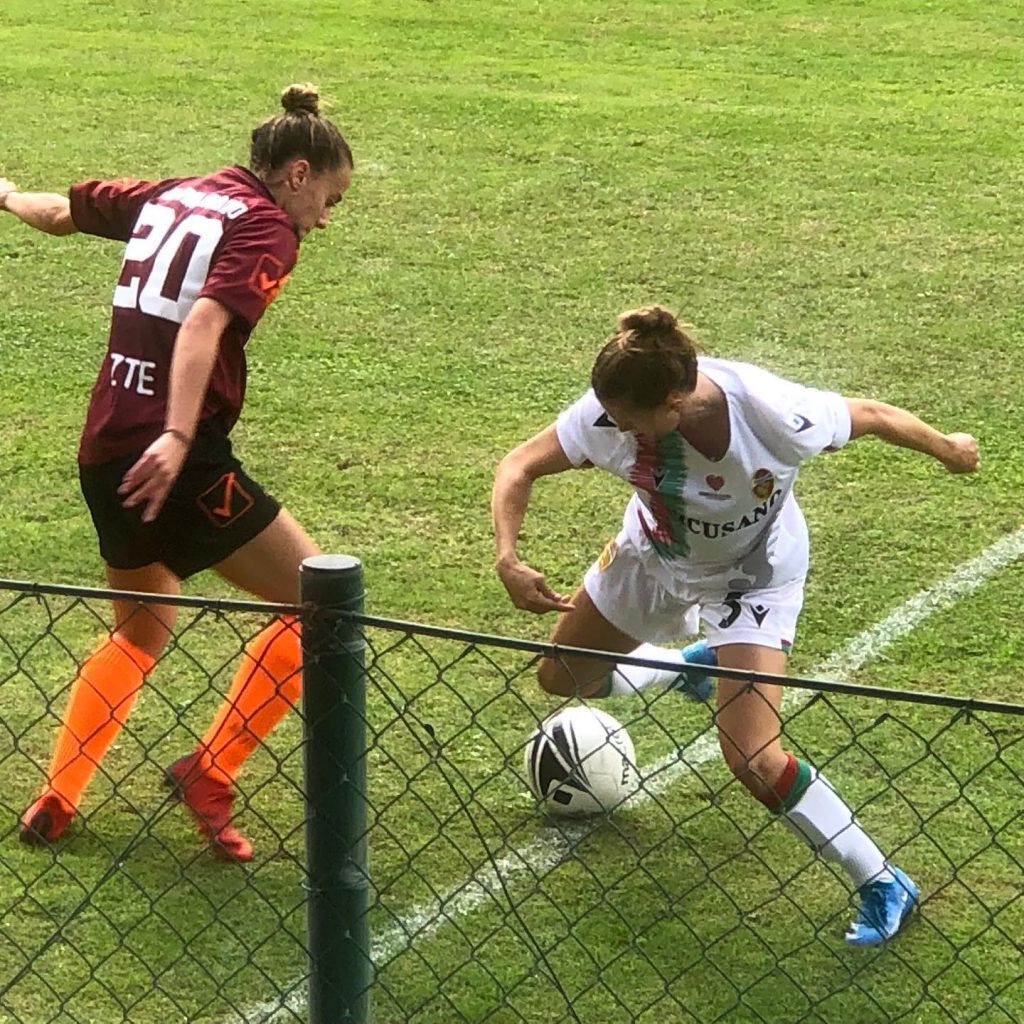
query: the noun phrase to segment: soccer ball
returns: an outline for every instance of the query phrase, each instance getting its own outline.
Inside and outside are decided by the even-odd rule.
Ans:
[[[634,746],[624,727],[611,715],[588,706],[569,706],[546,718],[526,743],[524,754],[524,768],[530,791],[547,812],[563,816],[582,816],[610,811],[623,802],[636,788],[637,779]]]

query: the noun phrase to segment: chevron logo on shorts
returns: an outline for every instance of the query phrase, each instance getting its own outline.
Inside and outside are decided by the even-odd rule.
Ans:
[[[197,497],[197,503],[214,525],[220,529],[231,525],[252,508],[255,503],[254,499],[238,482],[234,470],[224,474],[209,488]]]

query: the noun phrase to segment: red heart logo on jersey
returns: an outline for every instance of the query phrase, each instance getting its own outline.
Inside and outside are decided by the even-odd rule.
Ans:
[[[706,478],[706,483],[716,492],[720,490],[724,485],[725,481],[723,477],[718,475],[708,475]]]

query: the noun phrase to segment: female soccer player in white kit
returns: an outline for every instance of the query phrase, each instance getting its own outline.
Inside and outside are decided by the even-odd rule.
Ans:
[[[800,464],[812,456],[867,434],[932,456],[953,473],[973,472],[979,464],[976,440],[965,433],[941,434],[907,411],[877,402],[804,387],[747,364],[698,356],[693,343],[670,311],[656,305],[620,315],[618,329],[596,357],[589,391],[560,415],[555,423],[508,454],[498,466],[492,498],[499,575],[515,606],[536,612],[561,611],[551,643],[677,661],[716,661],[723,667],[784,675],[801,607],[808,564],[808,533],[792,489]],[[894,936],[917,900],[917,888],[905,873],[889,863],[830,783],[809,764],[784,750],[780,729],[781,686],[720,678],[716,718],[720,747],[730,769],[746,788],[827,860],[842,866],[859,893],[860,911],[845,937],[850,944],[871,945]],[[515,548],[534,480],[543,476],[596,465],[634,486],[619,535],[606,548],[571,599],[553,592],[541,574],[518,560]],[[541,660],[539,682],[550,693],[591,698],[630,693],[649,685],[693,688],[693,673],[619,666],[610,674],[604,661],[579,657]],[[692,633],[697,608],[708,645],[681,652],[652,647]]]

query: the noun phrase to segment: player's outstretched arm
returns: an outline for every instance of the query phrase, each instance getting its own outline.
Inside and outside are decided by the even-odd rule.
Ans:
[[[870,434],[891,444],[922,452],[938,460],[952,473],[973,473],[979,466],[978,444],[974,437],[965,433],[943,434],[907,410],[872,400],[847,398],[851,419],[851,439]]]
[[[567,596],[559,595],[548,586],[543,575],[520,561],[517,552],[517,542],[528,505],[533,483],[538,477],[559,473],[574,468],[562,448],[554,424],[505,455],[498,466],[492,491],[491,504],[497,554],[496,569],[514,605],[519,608],[536,612],[571,610],[573,606]]]
[[[46,233],[59,236],[74,234],[77,230],[71,216],[69,198],[55,193],[44,193],[22,192],[8,179],[0,177],[0,210],[6,210],[31,227]]]

